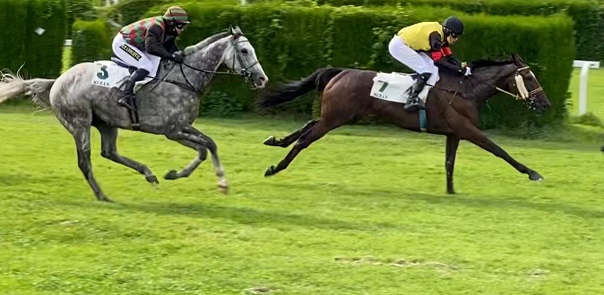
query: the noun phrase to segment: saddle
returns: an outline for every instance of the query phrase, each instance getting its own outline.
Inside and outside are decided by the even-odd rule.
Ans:
[[[419,74],[411,74],[394,72],[390,73],[378,72],[373,79],[373,84],[370,92],[370,96],[380,99],[398,103],[406,104],[408,101],[412,86],[415,84],[415,80],[420,78]],[[426,84],[422,91],[419,93],[419,97],[425,104],[428,95],[433,85]]]
[[[128,65],[113,55],[110,60],[104,60],[96,61],[92,64],[95,68],[91,84],[111,89],[108,96],[115,97],[123,90],[123,86],[127,81],[136,68]],[[146,78],[135,83],[134,92],[135,93],[142,87],[154,79],[158,73],[161,57],[153,58],[152,56],[153,69]],[[133,130],[139,130],[140,125],[139,124],[138,112],[136,106],[136,99],[133,98],[134,110],[128,109],[132,123]]]

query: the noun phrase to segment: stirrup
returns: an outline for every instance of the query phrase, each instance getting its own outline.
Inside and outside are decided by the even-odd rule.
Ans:
[[[412,102],[409,102],[403,106],[406,111],[416,111],[421,109],[425,109],[425,105],[422,100],[418,97],[417,99]]]
[[[135,110],[133,104],[132,94],[130,94],[122,93],[122,96],[118,98],[117,102],[118,104],[127,108],[133,111]]]

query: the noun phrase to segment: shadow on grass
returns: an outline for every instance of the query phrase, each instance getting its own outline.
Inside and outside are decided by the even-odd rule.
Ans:
[[[441,205],[460,207],[464,206],[468,207],[489,208],[494,210],[501,209],[526,209],[537,210],[553,214],[564,214],[571,215],[582,218],[599,219],[604,218],[604,210],[585,208],[562,203],[556,203],[550,200],[539,203],[532,202],[520,198],[502,195],[496,195],[485,197],[461,193],[462,194],[448,195],[443,194],[439,195],[420,193],[400,193],[391,191],[375,189],[367,190],[347,190],[344,186],[337,189],[339,193],[344,194],[357,195],[360,197],[369,197],[374,198],[378,197],[395,198],[401,198],[413,201],[418,201]]]
[[[303,215],[299,214],[290,214],[260,209],[218,205],[198,202],[192,203],[162,202],[156,202],[100,204],[96,201],[85,202],[81,202],[62,200],[56,200],[64,205],[88,208],[98,208],[100,205],[110,209],[119,210],[132,211],[162,215],[174,215],[201,218],[226,219],[240,224],[253,225],[269,225],[280,226],[287,225],[310,228],[345,231],[374,231],[388,229],[395,229],[403,232],[405,229],[397,225],[382,223],[377,224],[358,223],[350,222],[329,218],[324,218],[312,216],[312,212]]]

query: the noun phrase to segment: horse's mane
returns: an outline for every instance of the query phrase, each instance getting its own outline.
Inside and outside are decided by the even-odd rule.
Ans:
[[[473,69],[484,67],[494,66],[501,65],[506,65],[515,62],[510,58],[507,59],[494,60],[488,59],[481,59],[473,61],[470,62],[468,66]]]
[[[225,32],[221,32],[209,37],[194,45],[189,46],[184,49],[185,56],[186,55],[187,55],[197,51],[207,46],[212,43],[229,35],[230,35],[230,32],[226,31]]]

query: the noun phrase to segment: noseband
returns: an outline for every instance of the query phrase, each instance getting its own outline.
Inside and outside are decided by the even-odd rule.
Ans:
[[[523,78],[520,72],[524,70],[528,70],[530,69],[529,65],[516,70],[514,77],[516,82],[515,84],[518,90],[520,95],[514,94],[499,87],[495,86],[495,89],[501,92],[513,97],[517,100],[522,100],[527,101],[525,100],[529,99],[533,100],[534,95],[540,92],[544,92],[541,86],[529,92],[526,88]]]

